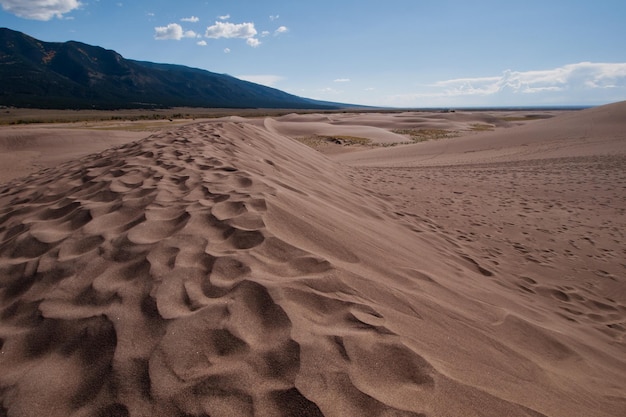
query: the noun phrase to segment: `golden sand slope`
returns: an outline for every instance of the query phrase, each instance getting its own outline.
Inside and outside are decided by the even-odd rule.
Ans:
[[[412,216],[356,185],[358,171],[342,167],[302,145],[258,126],[229,122],[190,125],[46,170],[0,187],[0,415],[17,416],[248,416],[616,416],[625,410],[626,363],[623,333],[608,334],[566,319],[542,321],[548,302],[522,296],[501,283],[502,275],[482,258],[466,253],[432,221]],[[626,306],[606,300],[595,305],[610,310],[616,320],[624,321]]]

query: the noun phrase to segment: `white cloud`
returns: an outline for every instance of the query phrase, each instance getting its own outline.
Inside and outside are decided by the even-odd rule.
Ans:
[[[202,46],[207,46],[207,42],[203,40],[200,41],[199,42],[198,40],[197,45]]]
[[[4,10],[21,18],[45,21],[51,20],[53,17],[62,18],[64,14],[68,13],[82,6],[82,3],[78,0],[0,0],[0,4]]]
[[[438,94],[451,95],[483,95],[494,94],[499,90],[502,77],[497,76],[495,77],[459,78],[442,81],[438,81],[430,86],[441,90]]]
[[[227,54],[231,52],[231,49],[229,48],[225,48],[224,50],[224,54],[225,53]]]
[[[261,32],[261,37],[266,37],[270,35],[270,32],[266,30]]]
[[[279,35],[287,32],[290,30],[285,26],[280,26],[279,28],[275,30],[274,34],[277,35]]]
[[[222,38],[242,38],[244,39],[253,38],[257,33],[253,23],[247,23],[235,24],[228,22],[215,22],[214,25],[207,27],[205,35],[206,37],[215,39]]]
[[[348,78],[337,78],[339,79],[335,79],[334,82],[342,83],[343,82],[348,82],[352,81]]]
[[[171,23],[166,26],[155,27],[155,33],[154,37],[158,40],[168,40],[172,39],[175,40],[179,40],[183,38],[183,29],[179,24],[175,23]]]
[[[218,16],[218,19],[223,20],[227,20],[231,17],[230,14],[225,14],[227,15]]]
[[[246,43],[250,46],[255,48],[259,46],[261,43],[258,39],[254,38],[248,38],[247,40],[246,38]]]
[[[183,38],[196,38],[200,36],[191,30],[183,31],[183,28],[179,24],[175,23],[171,23],[166,26],[159,27],[155,27],[155,34],[154,36],[156,40],[179,40]]]
[[[190,22],[195,23],[199,21],[199,18],[195,16],[190,16],[192,17],[184,18],[179,19],[184,22]]]
[[[269,18],[271,21],[275,21],[275,20],[279,19],[280,16],[278,14],[276,15],[270,15]]]
[[[241,75],[236,77],[238,78],[247,81],[272,87],[280,81],[285,78],[277,75]]]

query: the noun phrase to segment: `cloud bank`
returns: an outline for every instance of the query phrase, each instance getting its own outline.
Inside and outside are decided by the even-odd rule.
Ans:
[[[431,86],[443,89],[443,94],[450,96],[467,95],[487,95],[496,94],[508,90],[515,93],[531,94],[536,93],[561,91],[574,88],[616,88],[621,80],[622,86],[626,80],[626,63],[600,63],[582,62],[547,70],[523,71],[517,71],[507,70],[500,76],[454,79],[437,82]]]
[[[506,70],[501,75],[478,77],[458,78],[438,81],[431,84],[420,86],[416,92],[396,95],[388,97],[387,102],[400,106],[416,106],[447,103],[459,105],[481,105],[488,102],[496,105],[569,104],[593,104],[597,102],[621,100],[626,99],[626,63],[603,63],[581,62],[550,69],[522,71]]]
[[[0,4],[4,10],[19,17],[27,19],[46,21],[56,18],[62,18],[64,14],[68,13],[82,6],[82,3],[78,0],[0,0]]]

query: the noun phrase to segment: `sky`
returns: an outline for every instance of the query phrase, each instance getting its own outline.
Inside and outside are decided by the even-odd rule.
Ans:
[[[597,105],[626,100],[626,1],[622,0],[384,0],[318,0],[312,1],[278,0],[0,0],[0,26],[23,32],[38,39],[51,42],[78,41],[114,50],[129,59],[184,65],[230,75],[276,88],[299,96],[336,102],[389,107],[460,107]]]

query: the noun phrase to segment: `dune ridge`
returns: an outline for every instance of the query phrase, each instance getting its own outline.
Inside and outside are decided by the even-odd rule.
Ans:
[[[236,122],[195,123],[35,173],[0,187],[0,415],[114,416],[344,416],[348,415],[395,416],[615,416],[626,408],[623,326],[608,333],[545,314],[552,302],[545,297],[528,300],[501,284],[503,273],[441,230],[434,220],[400,209],[380,192],[365,188],[358,168],[345,167],[264,126]],[[592,299],[593,307],[611,314],[615,323],[624,322],[626,307],[621,301]],[[565,290],[552,289],[554,297],[574,297]]]

